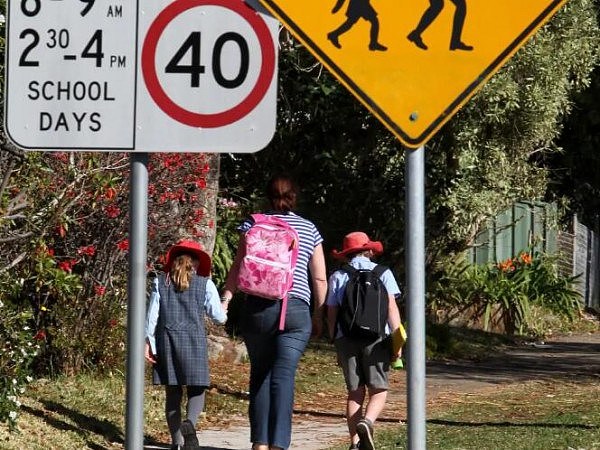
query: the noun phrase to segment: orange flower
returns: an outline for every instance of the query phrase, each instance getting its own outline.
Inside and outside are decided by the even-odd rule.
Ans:
[[[507,272],[512,271],[515,269],[513,261],[510,257],[508,259],[504,261],[497,264],[498,269],[502,271],[503,272]]]
[[[520,254],[520,259],[524,264],[528,265],[532,263],[532,256],[529,254],[524,252]]]
[[[115,189],[111,187],[107,187],[104,192],[104,197],[109,200],[114,198],[116,195],[116,191]]]

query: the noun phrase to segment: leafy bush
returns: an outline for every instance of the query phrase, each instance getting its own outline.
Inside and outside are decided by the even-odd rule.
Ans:
[[[40,346],[39,342],[44,339],[43,333],[34,333],[31,327],[33,315],[29,308],[19,308],[9,303],[4,296],[0,294],[0,355],[0,422],[6,422],[11,430],[15,430],[21,404],[19,398],[24,394],[26,385],[32,380],[31,373],[31,365],[39,350]],[[15,285],[10,286],[4,281],[1,287],[0,292],[8,288],[9,292],[19,288]]]
[[[7,245],[0,247],[0,271],[4,271],[12,281],[23,280],[13,298],[16,303],[32,307],[35,323],[46,332],[46,346],[35,362],[40,374],[75,373],[88,368],[109,370],[121,365],[123,361],[127,291],[127,278],[129,175],[129,159],[126,153],[32,152],[15,156],[2,148],[0,154],[9,163],[0,184],[0,236]],[[210,253],[215,227],[213,207],[216,201],[213,187],[216,177],[215,161],[218,155],[157,153],[148,158],[148,181],[148,265],[150,269],[161,266],[166,248],[181,238],[196,238]]]
[[[212,268],[212,276],[213,280],[218,287],[222,286],[225,282],[228,272],[232,265],[235,257],[239,239],[239,235],[237,228],[243,219],[240,205],[232,199],[220,198],[217,205],[218,226],[216,235],[215,246],[213,253]]]
[[[435,300],[431,305],[435,308],[454,308],[463,312],[470,309],[471,314],[483,316],[483,329],[488,330],[493,319],[497,319],[504,327],[507,332],[523,334],[537,327],[532,323],[531,306],[540,307],[571,321],[576,318],[581,309],[580,296],[573,287],[576,277],[565,277],[558,274],[555,263],[555,258],[539,253],[522,252],[519,256],[501,262],[484,265],[469,265],[463,260],[448,269],[445,275],[432,287]]]

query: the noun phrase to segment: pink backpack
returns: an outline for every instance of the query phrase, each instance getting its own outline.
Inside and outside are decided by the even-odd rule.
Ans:
[[[285,221],[272,215],[252,214],[254,223],[245,235],[245,255],[241,262],[238,277],[238,288],[243,292],[264,298],[276,300],[283,300],[279,328],[283,330],[287,305],[287,295],[293,284],[293,275],[298,255],[299,245],[299,238],[297,232]]]

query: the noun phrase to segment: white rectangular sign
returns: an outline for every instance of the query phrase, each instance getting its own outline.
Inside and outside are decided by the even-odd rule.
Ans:
[[[242,0],[147,0],[143,2],[128,0],[8,0],[5,107],[5,132],[17,146],[31,150],[154,151],[251,152],[267,146],[275,131],[278,21],[267,14],[254,10]]]

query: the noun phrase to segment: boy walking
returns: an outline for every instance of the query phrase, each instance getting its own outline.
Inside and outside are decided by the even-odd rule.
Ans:
[[[342,251],[332,251],[335,258],[345,260],[347,264],[332,274],[329,280],[329,287],[327,301],[329,334],[334,340],[339,364],[342,368],[347,389],[346,418],[351,441],[350,449],[374,450],[373,426],[385,405],[389,383],[390,361],[401,356],[401,348],[396,355],[392,355],[391,332],[400,326],[402,320],[394,297],[401,292],[391,271],[376,264],[370,259],[384,252],[380,241],[371,241],[364,232],[352,232],[344,237]],[[357,296],[357,290],[347,286],[355,286],[357,271],[369,277],[372,270],[382,282],[380,290],[385,297],[379,307],[370,293],[369,303],[373,303],[371,312],[378,309],[388,313],[382,318],[385,329],[376,337],[359,336],[343,319],[344,311],[347,307],[349,295]],[[364,406],[367,392],[370,397]],[[365,304],[365,309],[372,306]],[[364,291],[366,287],[359,287]]]

